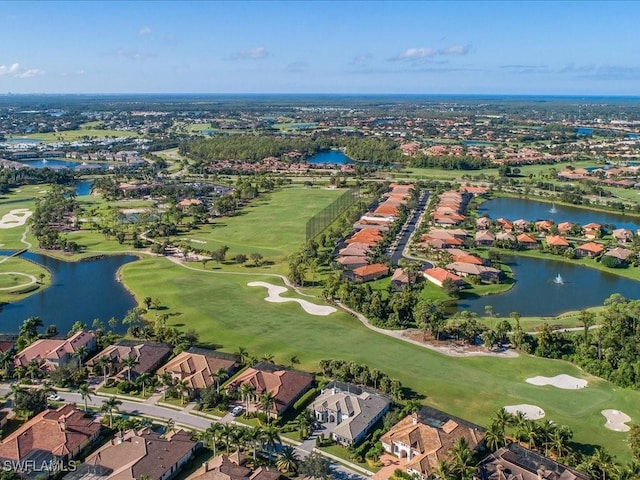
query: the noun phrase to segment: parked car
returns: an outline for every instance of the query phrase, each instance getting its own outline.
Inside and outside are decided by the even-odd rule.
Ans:
[[[231,414],[235,417],[236,417],[242,414],[244,410],[245,409],[241,406],[236,406],[232,409]]]
[[[50,394],[47,398],[52,401],[60,401],[64,400],[58,395],[54,393],[55,394]]]

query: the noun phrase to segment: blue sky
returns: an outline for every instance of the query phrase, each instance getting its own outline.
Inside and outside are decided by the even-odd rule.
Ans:
[[[0,6],[0,93],[404,93],[640,95],[640,2],[554,1],[466,1],[354,1],[197,1],[72,1],[1,1]]]

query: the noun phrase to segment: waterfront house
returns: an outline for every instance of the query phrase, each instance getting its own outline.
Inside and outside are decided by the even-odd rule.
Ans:
[[[522,233],[516,237],[516,241],[521,248],[528,249],[533,249],[538,246],[538,242],[536,238],[528,234]]]
[[[119,378],[135,378],[144,373],[152,373],[161,365],[171,352],[171,348],[167,345],[162,343],[135,341],[129,340],[120,340],[117,344],[110,345],[86,362],[86,365],[91,368],[95,368],[103,357],[107,358],[110,361],[106,368],[106,373],[110,376],[115,375]],[[127,367],[122,363],[127,359],[135,359],[135,365],[131,367]],[[95,375],[102,375],[102,371],[98,371]]]
[[[575,254],[580,257],[584,257],[593,258],[601,254],[604,250],[604,246],[600,244],[594,242],[591,242],[578,246],[574,249]]]
[[[460,262],[455,261],[445,266],[446,269],[461,277],[472,276],[478,276],[482,281],[491,282],[499,282],[502,276],[502,272],[495,268],[482,265]]]
[[[19,352],[14,359],[14,363],[16,367],[25,367],[33,361],[38,362],[43,370],[47,370],[54,369],[67,364],[75,357],[75,354],[83,348],[88,352],[95,350],[96,346],[96,335],[92,332],[79,331],[67,339],[43,339],[37,340],[33,343]]]
[[[551,247],[561,249],[565,249],[570,246],[569,242],[564,237],[557,235],[549,235],[545,237],[545,241],[548,247]]]
[[[425,269],[422,273],[425,279],[435,284],[441,288],[446,280],[450,280],[455,283],[459,289],[464,288],[468,286],[467,282],[461,277],[440,267],[434,267],[436,268]]]
[[[477,245],[486,246],[490,246],[494,243],[496,238],[494,234],[486,230],[482,230],[475,233],[475,241]]]
[[[616,247],[604,253],[604,256],[610,256],[616,258],[622,262],[625,262],[635,255],[633,251],[631,250],[620,247]]]

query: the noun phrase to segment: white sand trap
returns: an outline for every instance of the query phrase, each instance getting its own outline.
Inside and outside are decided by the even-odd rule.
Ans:
[[[329,315],[337,311],[336,308],[328,306],[317,305],[302,299],[294,298],[286,298],[279,296],[288,290],[288,288],[274,285],[266,282],[256,281],[258,282],[249,282],[247,285],[251,287],[255,286],[268,288],[268,295],[265,299],[266,301],[275,303],[294,302],[299,303],[306,312],[312,315],[323,316]]]
[[[588,383],[586,380],[564,374],[553,377],[549,377],[539,376],[528,378],[527,377],[526,382],[534,385],[541,386],[549,385],[563,389],[578,389],[585,388]]]
[[[605,428],[618,432],[626,432],[630,430],[630,427],[624,423],[631,421],[631,418],[626,414],[618,410],[610,409],[606,409],[601,411],[602,415],[607,419],[605,423]]]
[[[535,420],[543,418],[545,414],[544,410],[539,407],[535,405],[527,404],[521,404],[515,405],[504,406],[504,408],[509,414],[515,415],[522,412],[527,419],[531,420]]]
[[[191,239],[189,240],[193,243],[201,244],[205,244],[208,242],[204,241],[195,239]]]
[[[7,229],[22,226],[26,223],[27,219],[33,214],[29,209],[14,209],[8,213],[3,216],[0,220],[0,229]]]

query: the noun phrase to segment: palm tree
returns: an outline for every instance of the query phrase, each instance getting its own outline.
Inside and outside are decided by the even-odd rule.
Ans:
[[[264,439],[264,432],[261,426],[255,426],[248,431],[248,439],[250,444],[252,448],[252,453],[254,464],[256,461],[256,454],[257,448],[261,446]]]
[[[221,367],[213,373],[213,377],[216,384],[216,393],[219,393],[220,389],[220,385],[227,377],[228,379],[228,374],[226,369],[222,367]]]
[[[185,393],[189,394],[189,386],[186,380],[179,380],[175,385],[176,389],[178,392],[180,397],[181,403],[181,405],[184,405],[184,401]]]
[[[238,349],[237,354],[239,358],[241,364],[244,364],[248,357],[248,353],[245,347],[240,346]]]
[[[40,364],[37,360],[34,359],[29,362],[26,368],[26,372],[30,375],[31,379],[32,380],[41,375]]]
[[[218,423],[212,422],[210,426],[206,431],[207,434],[211,440],[211,445],[213,452],[213,456],[216,457],[216,450],[218,441],[219,441],[222,429],[222,425]]]
[[[299,459],[296,452],[294,448],[286,444],[282,449],[277,461],[276,462],[276,466],[280,472],[285,473],[289,473],[293,474],[297,473],[299,466]]]
[[[91,399],[90,393],[93,393],[93,389],[91,389],[88,383],[84,382],[79,386],[78,391],[80,394],[81,398],[84,402],[84,409],[86,414],[88,410],[88,400],[92,400]]]
[[[142,394],[143,398],[145,396],[146,384],[151,378],[151,375],[148,373],[143,373],[138,377],[138,381],[141,383],[142,389]]]
[[[514,416],[508,412],[504,408],[500,408],[496,413],[493,419],[492,423],[496,425],[499,429],[499,430],[503,436],[507,425],[513,424],[514,420]]]
[[[471,478],[477,469],[476,469],[472,451],[470,449],[466,440],[462,437],[455,442],[450,452],[453,458],[451,467],[453,472],[457,474],[459,477],[464,479]]]
[[[160,376],[160,380],[162,384],[165,388],[163,390],[163,400],[166,400],[166,394],[167,388],[173,386],[174,382],[174,381],[173,377],[168,373],[166,372],[161,375]]]
[[[133,368],[134,367],[138,364],[138,360],[132,357],[128,357],[122,361],[122,366],[127,369],[127,378],[130,383],[131,381],[131,372]]]
[[[245,401],[245,405],[246,407],[245,412],[249,413],[249,402],[251,395],[255,392],[255,388],[251,383],[247,382],[241,385],[239,391],[241,395],[241,398]]]
[[[102,356],[95,360],[94,365],[102,369],[103,377],[103,383],[106,383],[107,375],[107,367],[111,366],[111,361],[109,357],[105,356]]]
[[[227,456],[229,453],[229,446],[232,438],[234,434],[235,427],[233,425],[229,424],[224,424],[222,427],[221,432],[220,432],[225,444],[225,448]]]
[[[504,446],[505,445],[504,430],[502,430],[498,424],[492,423],[488,430],[486,432],[485,439],[485,443],[487,447],[490,451],[495,451]]]
[[[101,410],[109,415],[109,424],[111,429],[113,426],[113,413],[118,410],[118,406],[123,403],[114,396],[102,401],[103,404]]]
[[[444,461],[438,461],[438,464],[434,472],[435,480],[455,480],[458,478],[454,472],[453,467],[450,462]]]
[[[73,352],[72,357],[76,360],[78,369],[80,367],[82,360],[88,353],[89,351],[87,347],[83,345],[79,347]]]
[[[276,399],[272,393],[268,391],[263,393],[260,399],[260,405],[265,414],[267,418],[267,423],[271,422],[270,421],[270,412],[276,403]]]
[[[269,424],[263,431],[263,437],[265,444],[267,448],[269,459],[273,458],[272,457],[272,451],[275,449],[276,445],[281,443],[281,438],[280,440],[279,432],[277,428]]]

